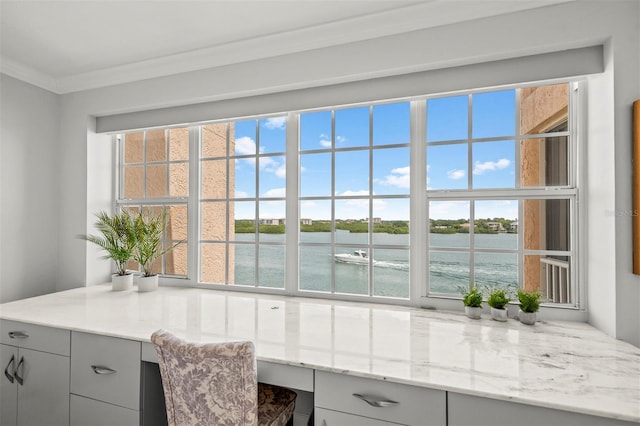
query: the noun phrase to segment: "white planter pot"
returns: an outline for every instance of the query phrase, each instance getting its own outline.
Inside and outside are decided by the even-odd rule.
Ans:
[[[521,323],[529,325],[534,325],[536,321],[536,312],[524,312],[520,310],[518,316]]]
[[[507,313],[508,313],[507,309],[503,308],[500,309],[491,307],[491,315],[494,320],[503,322],[507,321],[508,318]]]
[[[158,275],[155,275],[147,277],[142,276],[138,278],[138,292],[148,292],[153,291],[158,289]]]
[[[465,306],[465,312],[467,316],[468,317],[472,319],[479,319],[481,318],[482,308],[480,307],[475,307]]]
[[[112,291],[122,291],[130,289],[133,287],[133,275],[134,274],[130,273],[125,275],[120,275],[114,274],[112,277]]]

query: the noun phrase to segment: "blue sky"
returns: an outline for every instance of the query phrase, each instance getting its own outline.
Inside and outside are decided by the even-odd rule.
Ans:
[[[515,143],[513,139],[473,142],[470,149],[467,140],[469,134],[468,95],[428,99],[427,114],[427,189],[467,189],[470,179],[472,188],[513,188],[515,184]],[[331,110],[302,114],[300,120],[301,180],[301,196],[331,196],[331,145],[337,149],[367,147],[370,139],[369,106],[335,110],[335,137],[332,133]],[[373,194],[378,195],[409,195],[409,147],[392,146],[409,143],[409,102],[374,106],[372,132],[373,146],[391,145],[387,148],[373,149]],[[235,123],[236,155],[255,154],[258,147],[260,153],[278,155],[259,158],[260,197],[285,197],[285,117],[259,119],[259,136],[257,140],[255,119]],[[496,138],[513,136],[515,132],[515,90],[473,94],[472,138]],[[335,152],[335,194],[347,196],[369,195],[369,149]],[[236,197],[255,197],[255,158],[236,161]],[[374,199],[373,216],[388,220],[409,220],[408,199]],[[476,206],[476,218],[501,216],[513,219],[517,218],[517,201],[485,201]],[[469,218],[469,202],[432,203],[430,214],[432,218]],[[336,218],[365,218],[368,214],[368,200],[350,199],[336,203]],[[330,219],[330,202],[307,199],[301,206],[301,218]],[[284,201],[265,201],[260,205],[261,217],[284,217]],[[253,218],[254,203],[236,203],[236,218]],[[446,145],[430,143],[460,141]]]

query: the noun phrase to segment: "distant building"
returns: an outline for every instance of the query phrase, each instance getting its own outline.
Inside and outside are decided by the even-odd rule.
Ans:
[[[265,218],[259,220],[259,224],[262,225],[284,225],[285,223],[285,219],[283,218]]]
[[[303,218],[299,220],[302,225],[311,225],[313,224],[313,220],[309,218]]]

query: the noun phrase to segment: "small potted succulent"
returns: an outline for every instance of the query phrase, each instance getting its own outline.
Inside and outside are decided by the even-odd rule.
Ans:
[[[133,260],[139,263],[142,269],[142,274],[138,280],[138,292],[152,291],[158,288],[158,275],[153,272],[153,267],[157,259],[172,250],[178,243],[163,248],[163,239],[167,224],[167,215],[165,209],[161,213],[155,214],[147,210],[142,210],[134,219],[134,227],[136,238],[136,244],[133,254]]]
[[[481,317],[482,308],[481,307],[483,298],[481,292],[476,286],[472,286],[467,292],[463,294],[463,298],[462,300],[465,307],[465,312],[467,316],[472,319],[480,319]]]
[[[492,319],[503,322],[507,320],[507,311],[506,306],[509,302],[509,298],[506,293],[505,289],[495,288],[491,290],[491,291],[487,300],[487,304],[490,306]]]
[[[520,289],[518,292],[518,299],[520,303],[519,320],[524,324],[531,325],[535,324],[536,320],[536,312],[538,311],[540,304],[539,297],[540,299],[540,293],[537,291],[528,291]]]
[[[80,238],[95,244],[106,252],[104,258],[113,260],[116,267],[116,272],[112,277],[112,290],[117,291],[127,290],[133,286],[133,274],[127,270],[127,264],[132,259],[134,251],[136,247],[136,235],[134,227],[134,219],[128,211],[122,210],[121,212],[111,215],[103,211],[96,214],[97,220],[95,223],[96,228],[100,231],[101,235],[81,235]]]

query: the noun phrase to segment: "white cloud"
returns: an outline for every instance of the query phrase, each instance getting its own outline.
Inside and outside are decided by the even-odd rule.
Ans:
[[[286,165],[287,164],[283,163],[276,168],[274,172],[277,177],[282,178],[286,178]]]
[[[448,178],[455,180],[463,178],[465,175],[465,171],[460,169],[453,169],[448,171],[447,170],[447,174]]]
[[[236,154],[241,155],[248,155],[256,153],[256,143],[252,138],[244,136],[246,137],[240,137],[235,140],[235,150]]]
[[[507,159],[504,158],[497,161],[489,161],[481,163],[477,161],[473,170],[473,174],[478,175],[482,174],[486,171],[493,171],[503,169],[509,166],[511,162]]]
[[[369,191],[367,190],[357,190],[355,191],[351,190],[347,190],[342,193],[338,193],[335,195],[344,196],[364,196],[369,195]]]
[[[337,137],[336,135],[336,145],[345,143],[347,140],[347,138],[343,136],[338,135]]]
[[[269,118],[265,121],[264,126],[268,129],[272,130],[277,129],[285,129],[286,127],[286,117],[276,117],[272,118]]]
[[[329,138],[328,140],[325,135],[321,135],[320,143],[320,147],[321,146],[325,148],[330,148],[332,144],[332,142]]]
[[[286,188],[274,188],[269,190],[262,194],[263,197],[285,197],[286,195]]]
[[[391,174],[384,177],[384,179],[378,180],[382,185],[393,186],[401,188],[410,188],[410,166],[405,167],[397,168],[391,170]]]

